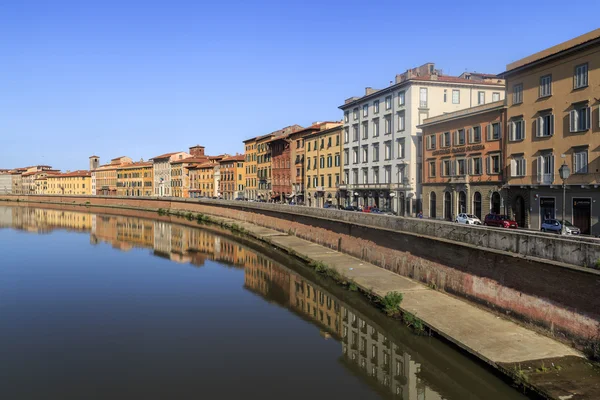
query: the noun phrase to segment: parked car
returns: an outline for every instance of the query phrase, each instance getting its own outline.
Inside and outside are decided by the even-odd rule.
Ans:
[[[476,216],[471,214],[461,213],[456,217],[456,218],[455,222],[464,224],[481,225],[482,223],[480,219]]]
[[[358,207],[352,205],[348,206],[342,207],[343,210],[350,211],[359,211]]]
[[[385,215],[391,215],[396,216],[397,214],[396,212],[390,209],[380,209],[380,212]]]
[[[515,229],[519,227],[516,221],[510,219],[508,216],[504,215],[492,214],[487,214],[484,220],[484,225],[505,228],[510,228]]]
[[[238,197],[234,199],[237,201],[245,201],[246,199],[242,197]]]
[[[380,213],[378,207],[374,206],[367,206],[363,208],[362,212],[369,213]]]
[[[541,229],[542,232],[551,232],[561,234],[562,226],[561,221],[554,219],[547,219],[542,222]],[[570,235],[578,235],[581,233],[580,229],[571,224],[569,221],[565,221],[565,234]]]

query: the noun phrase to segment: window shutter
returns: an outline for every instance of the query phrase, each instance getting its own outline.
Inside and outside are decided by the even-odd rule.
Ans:
[[[513,177],[517,176],[517,160],[513,159],[511,159],[510,163],[511,173],[511,177]]]
[[[492,139],[492,125],[490,124],[489,123],[486,127],[486,136],[488,141]],[[600,106],[599,108],[599,116],[600,114]]]
[[[457,161],[453,163],[451,161],[451,176],[455,176],[456,174],[456,163]]]
[[[540,137],[543,136],[544,124],[543,117],[539,116],[537,119],[536,133],[536,137]]]
[[[427,149],[430,149],[431,147],[431,137],[429,136],[427,136],[426,141],[426,145]]]
[[[487,156],[486,159],[486,174],[490,175],[490,156]]]
[[[526,137],[526,125],[525,120],[521,120],[520,122],[522,126],[522,139],[525,139]]]
[[[509,131],[509,139],[510,141],[514,141],[515,139],[514,135],[515,129],[514,125],[515,123],[511,121],[511,122],[508,123]]]
[[[586,123],[584,129],[587,130],[590,128],[591,124],[590,125],[591,117],[591,109],[592,108],[588,107],[585,109],[586,117]]]
[[[527,176],[527,163],[525,158],[523,158],[521,159],[522,167],[523,168],[521,168],[523,176]]]
[[[543,156],[538,156],[537,165],[537,182],[540,183],[542,182],[543,164]]]
[[[577,173],[578,171],[577,164],[578,166],[578,159],[580,154],[578,153],[573,153],[573,164],[572,169],[573,173]]]
[[[553,113],[550,117],[550,124],[549,131],[550,135],[553,135],[554,133],[554,115]]]
[[[459,132],[455,131],[451,134],[453,135],[453,139],[452,141],[455,146],[457,143],[457,139],[458,133]]]
[[[577,114],[576,110],[571,110],[570,113],[570,131],[571,133],[576,132],[577,122]]]
[[[469,143],[473,143],[473,130],[474,129],[470,128],[468,130],[468,141]]]

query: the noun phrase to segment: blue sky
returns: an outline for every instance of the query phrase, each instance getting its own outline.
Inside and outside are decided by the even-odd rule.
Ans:
[[[123,154],[139,160],[202,143],[210,154],[243,152],[242,140],[293,124],[308,125],[314,121],[342,119],[338,107],[346,97],[363,94],[365,86],[382,87],[408,68],[432,61],[447,74],[457,75],[466,70],[496,73],[503,71],[507,63],[597,28],[600,3],[588,2],[576,19],[564,1],[506,1],[502,2],[444,1],[411,2],[393,1],[231,1],[207,2],[186,0],[156,1],[19,0],[1,2],[0,7],[0,169],[47,163],[63,170],[87,168],[89,155],[98,154],[103,162]]]

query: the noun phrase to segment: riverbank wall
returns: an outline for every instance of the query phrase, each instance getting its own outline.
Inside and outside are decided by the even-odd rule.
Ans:
[[[247,222],[287,233],[356,257],[390,271],[425,283],[432,287],[467,299],[541,329],[556,337],[581,343],[598,334],[600,315],[600,301],[597,295],[600,289],[600,271],[577,264],[584,259],[592,260],[600,252],[594,239],[585,239],[580,242],[549,235],[539,235],[496,229],[460,226],[456,224],[303,207],[215,200],[156,198],[132,198],[89,196],[0,196],[0,200],[150,210],[162,209],[205,214]],[[574,257],[574,253],[585,254],[585,257]],[[506,243],[503,248],[497,249],[502,243]]]

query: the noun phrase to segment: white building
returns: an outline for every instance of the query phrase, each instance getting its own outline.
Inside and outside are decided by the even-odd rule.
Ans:
[[[167,153],[150,159],[153,163],[154,195],[159,197],[168,196],[172,196],[171,187],[171,161],[179,160],[191,157],[190,153],[184,152],[175,152],[171,153]]]
[[[12,174],[7,170],[0,170],[0,194],[11,194],[12,192]]]
[[[346,204],[369,205],[392,209],[402,215],[414,215],[422,210],[421,174],[422,170],[422,136],[417,127],[424,119],[445,113],[504,99],[505,93],[504,81],[489,74],[465,73],[458,77],[444,76],[431,62],[398,75],[388,88],[379,90],[368,87],[363,97],[351,97],[339,108],[344,111],[343,170],[341,191]]]

